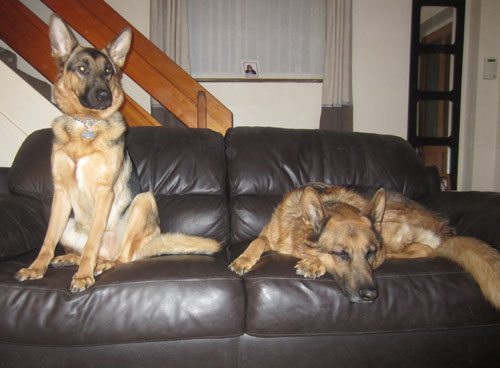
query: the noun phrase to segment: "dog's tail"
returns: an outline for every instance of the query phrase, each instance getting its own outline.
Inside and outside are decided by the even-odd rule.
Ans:
[[[484,296],[496,309],[500,309],[500,252],[488,244],[476,238],[455,236],[447,239],[439,246],[436,248],[435,253],[440,256],[450,259],[457,263],[472,275],[480,287]]]
[[[212,254],[216,253],[222,249],[220,243],[213,239],[195,236],[192,236],[180,233],[164,233],[154,238],[146,245],[137,251],[134,255],[133,260],[137,260],[161,255],[174,254]]]

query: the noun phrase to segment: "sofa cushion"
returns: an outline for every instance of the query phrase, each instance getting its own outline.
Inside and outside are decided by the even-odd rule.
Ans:
[[[10,191],[37,199],[41,200],[46,206],[50,206],[51,199],[53,195],[53,189],[50,160],[52,149],[52,143],[53,135],[51,129],[43,129],[34,132],[27,137],[21,146],[16,155],[8,174],[8,184]]]
[[[226,191],[224,149],[224,140],[222,134],[206,129],[184,129],[149,127],[130,128],[127,137],[127,149],[138,171],[143,191],[152,191],[157,201],[160,215],[162,231],[180,232],[213,238],[225,245],[229,237]]]
[[[40,247],[43,241],[47,225],[43,215],[43,210],[40,202],[32,198],[10,194],[0,193],[0,262],[13,258]]]
[[[245,286],[247,294],[247,333],[256,336],[312,336],[332,334],[350,334],[421,331],[463,328],[500,324],[500,314],[484,300],[478,286],[470,276],[458,266],[442,258],[405,260],[388,260],[375,273],[379,289],[379,296],[372,304],[361,304],[351,303],[341,292],[335,281],[328,274],[318,279],[307,279],[294,273],[295,258],[276,254],[266,254],[252,271],[244,276]]]
[[[400,192],[410,197],[416,197],[428,192],[430,184],[428,171],[422,166],[413,148],[400,137],[362,133],[337,132],[317,130],[296,130],[273,128],[240,127],[228,130],[226,134],[226,157],[228,168],[228,182],[231,199],[231,243],[249,242],[258,236],[262,228],[269,220],[273,210],[284,194],[290,190],[311,182],[324,182],[336,185],[351,185],[376,188],[382,187]]]
[[[124,264],[105,272],[96,278],[96,284],[83,293],[73,294],[68,290],[72,276],[76,271],[75,267],[59,269],[50,268],[43,279],[20,283],[13,278],[14,273],[27,263],[13,260],[0,263],[0,342],[40,345],[84,345],[107,344],[237,336],[244,332],[244,321],[245,299],[241,279],[229,270],[225,262],[213,257],[191,255],[187,256],[165,256]]]
[[[467,192],[447,192],[431,193],[424,195],[418,199],[423,205],[449,219],[450,225],[454,227],[458,235],[469,236],[476,237],[490,244],[500,250],[500,226],[498,226],[498,220],[500,217],[500,193],[494,192],[485,192],[469,191]]]
[[[158,204],[162,230],[211,237],[225,244],[229,238],[225,175],[224,142],[221,134],[205,129],[174,129],[154,127],[131,127],[127,134],[127,149],[138,171],[142,190],[153,192]],[[49,128],[32,133],[22,145],[9,172],[8,180],[9,188],[12,192],[40,200],[44,205],[44,211],[47,221],[50,216],[50,208],[53,192],[50,164],[51,147],[53,136]]]

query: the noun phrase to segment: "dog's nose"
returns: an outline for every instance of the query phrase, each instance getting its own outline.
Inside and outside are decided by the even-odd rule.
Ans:
[[[96,98],[99,102],[104,103],[110,101],[111,97],[111,94],[109,90],[102,89],[98,89],[95,94]]]
[[[366,302],[370,302],[374,300],[378,297],[378,293],[377,289],[372,287],[367,287],[369,288],[363,288],[359,290],[359,296],[362,300]]]

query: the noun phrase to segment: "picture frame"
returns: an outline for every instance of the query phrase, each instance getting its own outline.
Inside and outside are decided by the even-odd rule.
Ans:
[[[246,78],[259,78],[260,68],[259,69],[259,64],[257,60],[243,60],[242,62],[241,60],[242,69],[242,73],[245,79]]]

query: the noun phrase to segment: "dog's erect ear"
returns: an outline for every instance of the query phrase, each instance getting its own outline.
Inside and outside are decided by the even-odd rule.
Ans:
[[[316,234],[320,233],[326,219],[325,210],[321,199],[318,193],[311,187],[306,187],[303,192],[300,202],[303,220]]]
[[[67,26],[63,20],[58,15],[54,14],[50,17],[49,28],[49,34],[51,45],[52,56],[61,63],[65,62],[72,51],[78,44],[76,39],[71,31]]]
[[[379,232],[384,214],[386,201],[385,190],[381,187],[375,194],[371,200],[366,207],[362,210],[362,214],[370,219],[374,225],[376,230]]]
[[[108,54],[116,65],[120,68],[124,65],[127,54],[131,45],[132,33],[131,29],[127,27],[111,42],[105,47]]]

